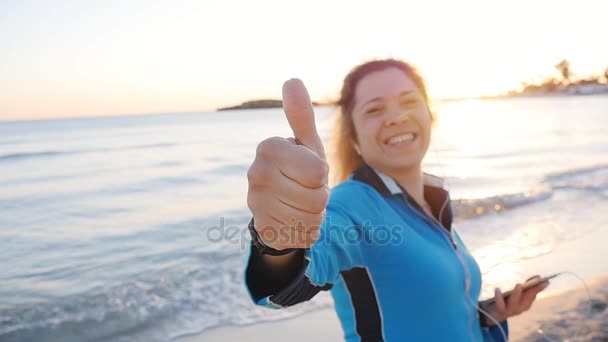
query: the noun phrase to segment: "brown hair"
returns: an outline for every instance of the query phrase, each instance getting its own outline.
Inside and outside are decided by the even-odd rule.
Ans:
[[[355,151],[354,144],[357,138],[352,116],[355,98],[355,91],[358,84],[365,76],[373,72],[380,71],[390,68],[395,68],[400,70],[406,74],[414,83],[428,105],[429,101],[426,89],[425,83],[419,72],[411,65],[405,62],[394,59],[385,59],[366,62],[353,68],[344,79],[339,99],[334,103],[338,108],[336,119],[332,136],[332,176],[333,184],[337,184],[346,180],[351,173],[362,164],[362,157]],[[431,114],[431,120],[435,116]]]

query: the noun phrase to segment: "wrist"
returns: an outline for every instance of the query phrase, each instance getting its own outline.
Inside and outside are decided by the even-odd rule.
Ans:
[[[485,313],[481,311],[478,311],[479,320],[481,328],[482,327],[486,327],[491,328],[501,324],[501,322],[505,321],[508,317],[503,317],[500,315],[496,314],[492,311],[486,310]],[[490,317],[487,316],[490,315]]]
[[[290,248],[281,250],[276,249],[268,245],[263,241],[255,228],[254,221],[254,217],[249,221],[248,227],[252,240],[252,244],[254,247],[260,254],[278,257],[279,256],[286,256],[292,253],[299,249],[294,248]]]

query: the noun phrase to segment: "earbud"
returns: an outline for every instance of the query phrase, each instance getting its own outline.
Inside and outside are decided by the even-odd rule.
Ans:
[[[356,153],[360,156],[361,156],[361,152],[359,146],[355,143],[353,143],[353,146]]]

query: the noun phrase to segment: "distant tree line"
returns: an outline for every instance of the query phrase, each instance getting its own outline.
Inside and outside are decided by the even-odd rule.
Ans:
[[[542,83],[532,83],[522,82],[522,91],[511,91],[508,95],[533,95],[556,94],[569,94],[573,95],[582,94],[589,94],[608,93],[608,67],[601,73],[584,78],[575,78],[569,61],[565,59],[555,65],[555,69],[559,72],[560,78],[550,77],[546,78]]]

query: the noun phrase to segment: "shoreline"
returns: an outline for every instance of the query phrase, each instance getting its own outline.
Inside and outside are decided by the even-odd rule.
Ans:
[[[608,305],[608,268],[601,263],[604,241],[608,241],[608,231],[601,222],[597,222],[599,228],[582,237],[561,243],[555,252],[534,258],[521,261],[517,266],[529,274],[559,269],[570,269],[585,280],[591,292],[595,309],[591,313],[587,313],[588,296],[583,284],[571,275],[563,275],[551,281],[551,285],[538,298],[529,311],[509,319],[510,341],[539,342],[548,340],[534,332],[541,326],[553,340],[563,340],[574,335],[578,327],[582,326],[581,335],[608,339],[608,310],[604,310]],[[264,342],[286,336],[293,342],[317,341],[321,338],[327,341],[343,341],[343,334],[340,323],[333,307],[306,313],[279,321],[255,323],[247,326],[227,326],[219,327],[196,334],[177,338],[178,342],[191,342],[239,340],[245,337],[251,342]]]
[[[591,297],[591,310],[589,310],[589,299],[586,289],[581,285],[577,287],[555,291],[537,300],[529,311],[509,319],[510,341],[533,342],[547,341],[544,337],[535,332],[541,328],[547,336],[553,339],[562,340],[573,337],[579,329],[578,337],[584,337],[585,341],[594,338],[598,340],[608,339],[608,273],[587,282]],[[297,316],[277,321],[256,323],[245,326],[228,326],[218,327],[198,334],[176,338],[177,342],[231,341],[246,338],[251,342],[261,342],[287,336],[290,342],[316,341],[322,339],[326,341],[343,341],[342,328],[333,307],[302,314]]]
[[[296,316],[275,321],[254,323],[249,325],[241,326],[223,326],[214,328],[200,333],[181,337],[174,340],[178,342],[228,341],[233,341],[240,340],[246,337],[252,342],[272,341],[280,337],[288,336],[290,342],[307,341],[318,341],[321,335],[326,341],[343,341],[342,329],[336,313],[333,307],[326,308],[305,313]]]

